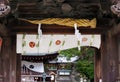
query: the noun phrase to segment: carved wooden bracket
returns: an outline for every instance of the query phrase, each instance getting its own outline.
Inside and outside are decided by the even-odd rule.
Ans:
[[[112,4],[113,4],[111,7],[111,11],[119,17],[120,17],[120,0],[112,0]]]
[[[7,15],[10,11],[10,7],[9,4],[8,6],[9,2],[8,0],[0,0],[0,17],[3,17]]]

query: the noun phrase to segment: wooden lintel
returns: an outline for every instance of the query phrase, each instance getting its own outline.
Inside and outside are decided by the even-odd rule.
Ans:
[[[58,25],[42,25],[41,28],[43,32],[43,34],[74,34],[75,31],[73,27],[62,26]],[[26,25],[21,25],[12,27],[12,30],[13,34],[16,33],[14,34],[19,33],[23,33],[32,34],[36,34],[38,31],[38,25],[36,24],[32,24],[28,26]],[[94,28],[86,27],[78,27],[79,31],[83,34],[102,34],[103,32],[107,30],[106,28],[105,30],[105,27]]]

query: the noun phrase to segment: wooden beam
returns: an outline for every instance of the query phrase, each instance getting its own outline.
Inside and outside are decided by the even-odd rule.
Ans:
[[[58,25],[44,25],[44,23],[41,27],[41,28],[43,32],[43,34],[74,34],[74,30],[75,31],[73,27],[62,26]],[[35,33],[36,34],[38,29],[38,25],[36,24],[32,24],[28,25],[23,25],[13,26],[12,29],[11,28],[13,34],[19,33],[23,33],[32,34],[30,33],[34,34]],[[109,29],[105,27],[92,28],[88,27],[80,27],[78,28],[81,33],[84,34],[101,34],[107,30]]]
[[[30,33],[34,34],[35,33],[36,34],[38,30],[38,24],[33,24],[28,22],[17,20],[13,22],[15,23],[11,25],[9,25],[9,26],[12,32],[12,34],[21,33],[25,33],[32,34]],[[43,34],[74,34],[74,27],[70,27],[66,26],[58,25],[53,24],[51,25],[42,24],[41,27],[41,28],[43,32]],[[96,28],[84,27],[78,27],[79,31],[83,34],[101,34],[105,32],[106,31],[111,28],[111,27],[107,25],[103,25],[103,24],[100,26],[101,23],[100,22],[99,20]],[[108,23],[110,22],[105,22]]]
[[[18,15],[19,18],[34,19],[40,19],[53,17],[57,18],[55,17],[64,17],[79,18],[89,18],[96,17],[98,12],[100,8],[100,5],[98,1],[80,0],[70,1],[70,0],[60,3],[56,1],[54,2],[53,0],[49,0],[49,2],[46,0],[42,0],[44,1],[34,1],[30,2],[24,1],[20,2],[19,0],[19,5],[17,6],[17,12],[19,12],[14,14]],[[12,3],[10,4],[14,6],[15,4],[14,2],[10,2]],[[16,9],[16,8],[12,8],[15,9]]]

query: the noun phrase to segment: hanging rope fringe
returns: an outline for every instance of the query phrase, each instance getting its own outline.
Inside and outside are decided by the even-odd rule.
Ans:
[[[38,23],[45,24],[55,24],[60,25],[73,27],[74,24],[77,23],[78,27],[88,27],[95,28],[96,26],[96,18],[92,19],[93,20],[85,19],[79,19],[65,18],[45,18],[47,19],[39,20],[33,20],[19,19],[22,20],[27,21],[34,24],[40,24]]]

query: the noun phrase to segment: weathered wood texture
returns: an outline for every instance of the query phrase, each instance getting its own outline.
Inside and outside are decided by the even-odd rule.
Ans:
[[[4,82],[2,81],[3,79],[3,72],[2,69],[3,71],[2,64],[2,60],[1,56],[2,58],[2,53],[0,51],[0,82]]]
[[[17,12],[16,11],[15,15],[20,18],[33,19],[40,19],[52,17],[58,17],[56,18],[61,17],[59,18],[63,17],[78,18],[91,18],[96,17],[100,10],[100,7],[99,0],[73,0],[75,1],[71,0],[66,0],[62,1],[56,0],[38,0],[40,1],[36,0],[31,1],[25,0],[19,0],[19,1],[15,3],[16,0],[11,0],[11,4],[13,12],[15,9]]]
[[[116,60],[117,64],[116,62],[117,65],[116,70],[117,70],[117,74],[116,81],[119,82],[120,80],[120,38],[119,36],[117,40],[118,42],[118,54]]]
[[[94,82],[99,82],[99,79],[101,79],[101,56],[100,49],[96,49],[96,52],[94,56],[94,63],[95,61],[94,68]]]
[[[0,37],[1,35],[3,40],[0,56],[0,66],[1,64],[0,69],[1,69],[0,72],[0,76],[1,74],[0,79],[4,82],[16,82],[16,46],[15,42],[16,44],[15,36],[12,40],[11,34],[8,33],[8,31],[4,25],[0,25]]]
[[[14,37],[11,37],[11,48],[10,61],[10,82],[20,82],[18,81],[17,81],[16,76],[17,78],[17,73],[16,75],[17,69],[17,60],[16,47],[16,36],[12,36]]]
[[[108,32],[104,35],[102,35],[102,39],[101,42],[102,40],[101,49],[101,60],[102,74],[102,78],[103,82],[115,82],[116,81],[117,73],[119,71],[116,70],[117,66],[117,55],[118,57],[117,48],[117,41],[115,36],[114,38],[110,32]]]
[[[21,82],[21,61],[22,57],[21,59],[21,54],[17,54],[16,57],[17,55],[16,66],[17,69],[16,70],[16,82]]]
[[[6,25],[0,24],[0,35],[3,36],[7,36],[8,34],[8,29],[4,26]]]
[[[3,71],[2,69],[3,73],[3,82],[7,82],[10,81],[10,61],[11,47],[11,38],[9,37],[3,37],[2,52],[1,50],[2,54],[2,63]]]
[[[120,35],[120,23],[118,24],[113,26],[115,27],[111,28],[111,31],[110,29],[112,36],[115,36]]]
[[[16,64],[17,66],[16,61],[16,47],[13,41],[13,44],[12,41],[11,37],[3,37],[2,51],[0,52],[2,52],[1,57],[2,57],[1,62],[2,60],[1,64],[2,62],[1,66],[2,64],[1,68],[2,67],[0,71],[3,72],[3,76],[2,79],[3,77],[3,82],[16,82]]]
[[[75,31],[73,27],[62,26],[56,25],[42,25],[41,30],[42,28],[43,34],[74,34]],[[25,25],[13,26],[12,28],[12,32],[13,34],[20,33],[24,33],[33,34],[39,32],[37,31],[38,29],[38,25],[30,24],[32,25],[27,25],[23,26]],[[84,34],[101,34],[107,30],[109,29],[105,27],[94,28],[96,29],[93,28],[87,27],[81,27],[79,28],[78,28],[81,33]]]
[[[102,35],[102,39],[101,42],[102,40],[101,49],[101,60],[102,74],[102,82],[110,82],[109,74],[110,70],[109,60],[109,56],[107,48],[108,41],[107,43],[108,39],[106,35]]]

